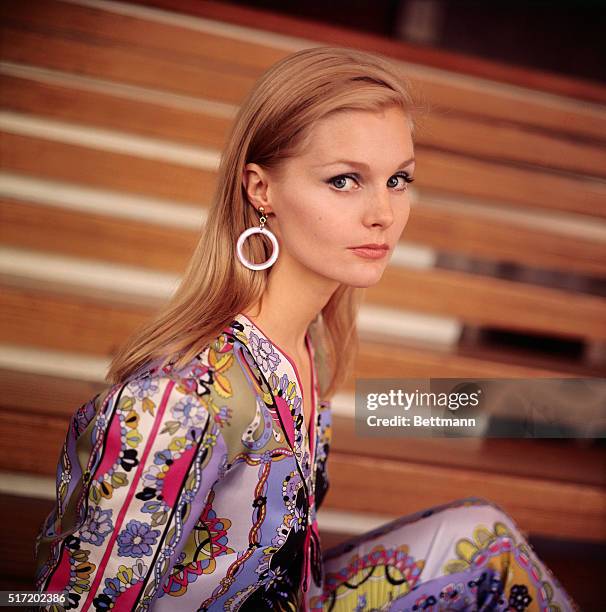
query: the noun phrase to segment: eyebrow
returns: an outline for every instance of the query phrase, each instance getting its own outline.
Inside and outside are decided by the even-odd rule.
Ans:
[[[314,167],[335,165],[340,163],[354,166],[362,168],[369,170],[369,165],[363,162],[352,160],[348,160],[343,159],[325,164],[318,164]],[[415,161],[415,157],[414,156],[406,160],[397,166],[399,168],[405,167]]]

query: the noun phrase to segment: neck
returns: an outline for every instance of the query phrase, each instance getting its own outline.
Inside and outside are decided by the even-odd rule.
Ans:
[[[339,285],[338,281],[319,276],[306,269],[299,269],[294,273],[292,263],[286,256],[278,259],[271,272],[266,289],[260,301],[243,310],[244,314],[268,334],[274,342],[300,362],[307,354],[305,336],[310,325],[319,314]]]

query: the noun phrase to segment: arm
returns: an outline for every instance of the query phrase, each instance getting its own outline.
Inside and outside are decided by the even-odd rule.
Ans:
[[[207,494],[222,475],[227,452],[222,435],[202,396],[166,376],[147,376],[112,388],[87,403],[73,415],[57,469],[57,502],[36,540],[37,567],[35,588],[42,592],[66,592],[71,610],[95,610],[95,604],[117,610],[147,610],[161,593],[163,583],[179,558],[187,536],[202,511]]]

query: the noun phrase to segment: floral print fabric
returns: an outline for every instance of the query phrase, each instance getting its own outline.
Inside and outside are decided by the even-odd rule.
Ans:
[[[406,515],[326,551],[324,555],[325,576],[322,588],[313,587],[310,596],[310,610],[340,612],[377,610],[393,612],[446,611],[486,612],[490,611],[579,612],[579,608],[549,569],[538,557],[511,517],[495,504],[483,498],[468,497]]]
[[[329,485],[326,468],[332,430],[330,404],[318,400],[317,358],[311,333],[306,338],[314,391],[308,414],[304,414],[302,390],[296,367],[289,357],[243,314],[238,314],[216,339],[181,370],[152,363],[86,402],[72,415],[57,466],[56,505],[43,524],[35,544],[36,570],[35,589],[66,594],[66,604],[47,606],[46,610],[140,611],[189,610],[296,611],[539,610],[559,612],[579,610],[549,570],[539,560],[510,517],[497,506],[479,498],[467,498],[405,516],[323,552],[316,517]]]
[[[298,610],[305,606],[304,596],[312,580],[321,581],[322,561],[316,514],[328,485],[325,470],[330,431],[329,404],[318,401],[314,348],[310,336],[306,336],[314,394],[310,415],[303,415],[301,387],[295,365],[244,314],[239,314],[220,336],[183,369],[149,367],[91,399],[73,414],[58,464],[56,505],[42,527],[36,542],[36,590],[66,593],[68,603],[47,608],[53,610],[266,610]]]

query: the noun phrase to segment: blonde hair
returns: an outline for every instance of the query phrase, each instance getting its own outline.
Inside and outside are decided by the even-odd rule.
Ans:
[[[273,65],[262,75],[240,107],[219,165],[217,185],[204,228],[178,288],[153,319],[142,326],[124,343],[112,360],[106,378],[112,385],[123,381],[149,362],[160,358],[161,368],[171,362],[178,368],[183,367],[216,338],[238,313],[257,303],[264,293],[272,267],[257,272],[244,267],[236,257],[236,242],[242,231],[258,224],[258,213],[248,201],[242,181],[244,166],[252,161],[267,169],[277,168],[282,161],[300,154],[307,147],[311,130],[315,123],[332,113],[350,110],[378,110],[397,105],[405,112],[414,135],[413,114],[420,109],[412,99],[409,83],[396,63],[376,54],[343,47],[314,47],[291,54]],[[313,323],[311,332],[323,366],[320,371],[320,400],[329,400],[349,375],[357,355],[358,345],[356,318],[365,290],[341,284]],[[246,257],[252,261],[265,261],[270,255],[269,245],[263,240],[248,240],[245,244]]]

